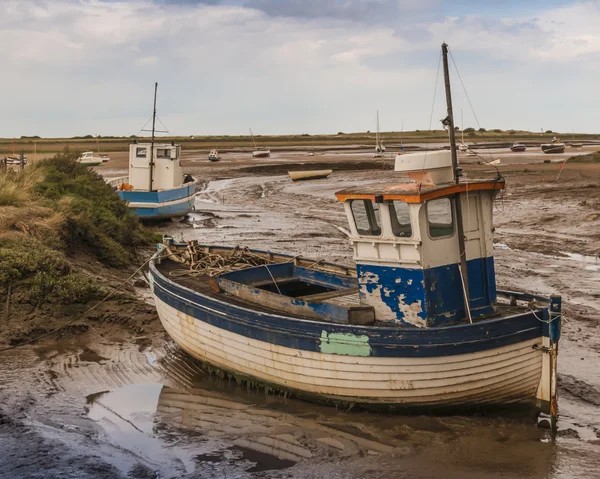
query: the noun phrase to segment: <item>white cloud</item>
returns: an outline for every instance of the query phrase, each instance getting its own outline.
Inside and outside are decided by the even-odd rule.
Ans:
[[[345,1],[347,8],[336,18],[334,8],[302,10],[302,2],[287,3],[288,13],[278,10],[273,2],[249,3],[261,8],[211,2],[158,3],[147,0],[1,0],[0,11],[4,27],[0,32],[0,61],[11,74],[1,76],[3,91],[12,92],[0,98],[0,136],[26,135],[135,134],[148,117],[152,82],[159,81],[159,113],[172,132],[184,134],[244,133],[249,125],[263,133],[348,131],[373,128],[373,111],[379,107],[383,128],[398,128],[404,118],[405,128],[427,128],[440,42],[448,41],[486,128],[537,128],[542,121],[554,129],[595,130],[592,120],[577,114],[576,105],[586,98],[586,107],[597,108],[594,79],[581,73],[600,70],[599,2],[585,2],[525,15],[494,17],[476,13],[459,17],[443,17],[437,0],[410,12],[407,1],[371,0],[358,6]],[[375,6],[382,11],[401,11],[414,21],[371,21],[359,18]],[[456,102],[467,107],[455,80]]]

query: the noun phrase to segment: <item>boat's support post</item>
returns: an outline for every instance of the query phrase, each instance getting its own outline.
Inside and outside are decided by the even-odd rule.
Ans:
[[[557,430],[558,407],[557,386],[557,366],[558,344],[561,332],[561,296],[556,295],[552,295],[550,299],[550,312],[549,333],[551,354],[550,395],[550,404],[551,430],[553,438],[556,436]]]

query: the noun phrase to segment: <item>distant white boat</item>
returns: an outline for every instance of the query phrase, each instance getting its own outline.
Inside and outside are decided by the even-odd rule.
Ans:
[[[6,163],[9,164],[20,165],[21,163],[21,155],[10,155],[5,157]],[[27,156],[23,156],[23,164],[27,164]]]
[[[82,153],[82,155],[76,161],[87,166],[96,166],[101,164],[104,162],[103,158],[99,156],[95,156],[93,151],[89,151]]]
[[[373,156],[375,158],[382,158],[386,150],[386,149],[382,142],[380,137],[379,124],[379,117],[378,112],[377,110],[376,123],[376,143],[375,152]]]
[[[212,162],[216,162],[220,161],[221,158],[220,158],[217,150],[216,149],[212,149],[214,150],[211,150],[208,156],[208,160]]]
[[[252,138],[254,149],[252,153],[253,158],[259,158],[270,157],[270,149],[260,148],[257,145],[251,129],[250,130],[250,134]]]

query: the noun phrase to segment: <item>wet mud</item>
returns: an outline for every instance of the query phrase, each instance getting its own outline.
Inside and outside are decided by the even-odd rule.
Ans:
[[[211,376],[169,340],[145,300],[114,305],[112,313],[103,313],[63,337],[0,354],[0,477],[147,478],[291,478],[331,477],[336,478],[566,478],[597,477],[600,466],[600,289],[599,234],[600,188],[596,187],[600,166],[576,165],[565,169],[558,184],[555,180],[558,166],[544,164],[533,158],[533,164],[502,167],[509,188],[496,203],[495,222],[496,264],[498,287],[548,295],[557,292],[563,295],[565,318],[559,356],[559,435],[553,442],[547,430],[520,416],[410,416],[342,410],[254,390]],[[273,158],[256,162],[226,155],[219,164],[189,160],[188,167],[201,181],[195,212],[183,221],[151,226],[158,232],[167,232],[179,239],[197,239],[202,242],[256,247],[352,264],[352,254],[343,209],[332,193],[346,187],[395,178],[391,171],[336,168],[330,178],[293,184],[283,169],[299,159]],[[474,164],[465,168],[468,178],[497,173]],[[308,160],[315,164],[349,160],[335,156]],[[112,165],[112,173],[123,174],[122,166]],[[279,170],[268,166],[280,162]]]

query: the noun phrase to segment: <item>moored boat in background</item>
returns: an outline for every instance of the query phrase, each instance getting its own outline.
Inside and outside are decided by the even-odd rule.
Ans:
[[[88,151],[82,153],[78,159],[76,160],[77,162],[87,166],[97,166],[103,164],[103,158],[99,156],[95,156],[94,151]]]
[[[250,133],[252,140],[254,148],[252,152],[253,159],[254,158],[263,158],[270,157],[270,150],[265,148],[259,148],[256,143],[254,136],[251,129],[250,128]]]
[[[510,148],[511,151],[516,152],[521,152],[526,151],[527,147],[523,144],[518,142],[515,142]]]
[[[180,162],[181,156],[181,147],[173,143],[155,143],[156,100],[157,84],[155,86],[152,135],[150,143],[138,143],[134,140],[129,149],[129,175],[106,181],[114,187],[122,200],[126,201],[128,205],[141,219],[148,220],[175,218],[185,216],[193,210],[196,190],[196,180],[191,176],[183,173]]]
[[[373,155],[374,158],[382,158],[385,153],[386,149],[382,142],[380,135],[379,119],[379,115],[377,110],[376,119],[376,141],[375,152]]]
[[[547,154],[564,153],[565,149],[565,145],[564,143],[559,141],[555,136],[551,142],[551,143],[546,144],[542,144],[541,147],[542,151]]]
[[[216,162],[220,161],[221,158],[220,157],[217,150],[216,149],[212,149],[214,150],[211,150],[208,156],[208,160],[212,162]]]
[[[329,176],[332,172],[330,168],[329,170],[312,170],[292,171],[288,171],[288,174],[293,181],[297,181],[304,180],[325,178]]]

